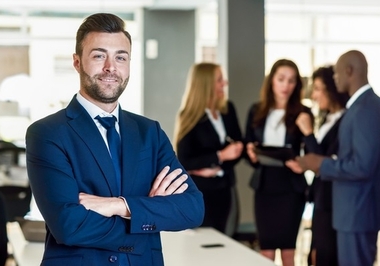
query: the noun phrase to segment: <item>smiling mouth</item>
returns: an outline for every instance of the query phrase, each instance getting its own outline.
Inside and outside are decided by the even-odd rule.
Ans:
[[[116,78],[102,77],[104,78],[100,77],[99,80],[103,82],[111,83],[118,82],[118,79]]]

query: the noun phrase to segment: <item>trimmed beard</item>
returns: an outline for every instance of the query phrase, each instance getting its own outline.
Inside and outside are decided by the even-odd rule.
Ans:
[[[99,102],[107,104],[116,102],[121,95],[124,91],[129,81],[129,77],[126,78],[123,83],[122,79],[115,75],[109,74],[104,74],[100,75],[98,74],[92,77],[86,73],[80,64],[80,78],[81,86],[88,95],[95,100]],[[106,77],[110,77],[116,79],[120,84],[113,90],[112,95],[108,95],[102,91],[100,87],[97,83],[98,77],[102,78]],[[111,85],[107,86],[108,87]]]

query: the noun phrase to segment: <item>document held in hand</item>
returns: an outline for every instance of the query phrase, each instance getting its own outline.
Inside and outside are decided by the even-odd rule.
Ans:
[[[296,155],[291,147],[282,147],[270,146],[258,145],[255,147],[255,151],[259,160],[260,164],[267,166],[284,166],[284,162],[288,160],[294,159]]]

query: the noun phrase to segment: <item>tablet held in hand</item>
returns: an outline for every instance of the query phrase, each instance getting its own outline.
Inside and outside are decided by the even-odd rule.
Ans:
[[[262,165],[271,166],[284,166],[284,162],[288,160],[295,159],[296,155],[291,147],[282,147],[272,146],[258,145],[255,147],[255,151],[257,155],[259,161]]]

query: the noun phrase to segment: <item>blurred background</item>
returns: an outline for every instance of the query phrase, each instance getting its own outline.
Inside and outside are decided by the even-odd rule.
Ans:
[[[242,129],[249,106],[257,100],[263,78],[275,61],[281,58],[291,59],[297,64],[305,82],[305,104],[312,105],[308,97],[310,76],[317,67],[335,63],[340,54],[352,49],[357,49],[364,53],[369,63],[369,80],[376,92],[380,92],[380,37],[377,32],[380,25],[380,1],[372,0],[186,0],[0,0],[0,139],[23,145],[26,128],[34,121],[65,107],[79,88],[79,79],[72,65],[76,31],[85,17],[96,12],[108,12],[117,14],[126,21],[127,29],[132,35],[132,54],[130,82],[120,101],[123,108],[159,121],[166,132],[172,138],[175,116],[180,104],[190,66],[195,62],[210,61],[221,64],[229,81],[228,93],[231,100],[235,103]],[[239,208],[241,223],[252,221],[252,190],[247,186],[251,170],[241,163],[238,169]],[[305,216],[310,214],[307,208]]]

